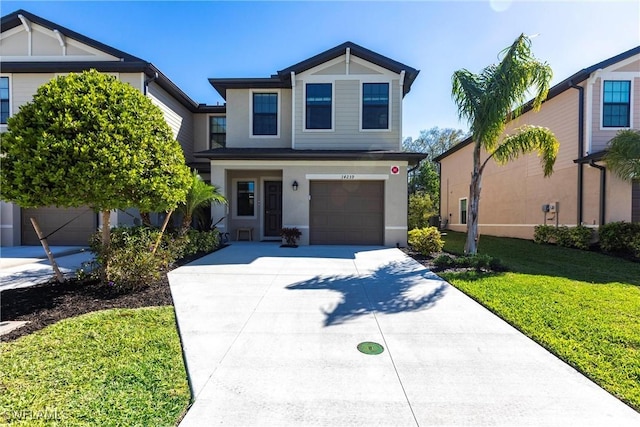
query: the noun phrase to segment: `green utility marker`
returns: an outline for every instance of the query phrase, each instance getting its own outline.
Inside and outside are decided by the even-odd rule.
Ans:
[[[372,355],[376,355],[380,354],[384,351],[384,347],[381,345],[377,343],[373,342],[363,342],[359,344],[358,343],[357,349],[361,352],[365,354]]]

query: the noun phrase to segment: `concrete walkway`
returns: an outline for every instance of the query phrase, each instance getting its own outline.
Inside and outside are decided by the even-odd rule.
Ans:
[[[26,287],[45,282],[55,277],[53,271],[42,246],[20,246],[16,247],[0,247],[0,292],[8,289]],[[83,263],[89,261],[93,258],[88,248],[76,246],[51,246],[51,251],[62,272],[66,275],[75,274],[76,270],[82,267]]]
[[[195,402],[180,425],[184,427],[209,425],[268,426],[347,426],[380,425],[399,426],[464,425],[607,426],[640,425],[640,415],[503,321],[396,249],[364,247],[314,246],[292,249],[266,243],[238,243],[171,272],[169,277]],[[357,344],[369,340],[383,345],[384,353],[372,356],[358,352]]]

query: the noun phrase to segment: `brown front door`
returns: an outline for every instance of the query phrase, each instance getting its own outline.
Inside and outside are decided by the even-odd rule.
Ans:
[[[264,237],[279,237],[282,226],[282,181],[265,181],[264,188],[265,193],[264,198]]]

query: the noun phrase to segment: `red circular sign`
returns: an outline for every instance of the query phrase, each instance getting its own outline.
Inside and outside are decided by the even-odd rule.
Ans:
[[[394,174],[399,174],[399,167],[397,166],[392,166],[391,169],[391,173]]]

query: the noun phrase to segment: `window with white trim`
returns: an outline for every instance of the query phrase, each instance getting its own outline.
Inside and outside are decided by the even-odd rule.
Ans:
[[[459,200],[459,216],[460,224],[467,224],[467,198],[463,198]]]
[[[306,115],[305,124],[305,128],[311,130],[328,130],[332,129],[332,83],[310,83],[306,84],[305,105]]]
[[[603,83],[602,127],[610,127],[619,128],[630,127],[631,81],[605,80]]]
[[[209,116],[209,125],[210,147],[211,149],[218,148],[224,148],[226,145],[226,116]]]
[[[252,95],[252,118],[252,135],[259,136],[278,136],[278,93],[254,92]]]
[[[362,129],[368,129],[385,130],[389,129],[389,83],[363,83],[362,88]]]
[[[7,121],[10,115],[10,96],[9,81],[9,77],[0,77],[0,124],[7,124]]]

